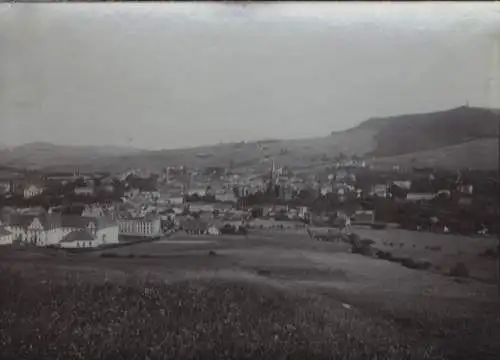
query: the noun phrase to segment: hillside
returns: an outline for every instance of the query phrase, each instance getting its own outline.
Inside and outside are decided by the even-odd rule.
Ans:
[[[130,148],[114,146],[78,146],[56,145],[49,143],[39,142],[35,142],[12,148],[5,148],[0,150],[0,164],[4,166],[13,166],[19,168],[41,168],[64,165],[77,164],[83,162],[91,162],[103,157],[112,157],[124,154],[137,154],[143,151],[141,150]]]
[[[498,148],[499,144],[497,139],[480,139],[460,144],[443,147],[436,149],[394,156],[375,158],[371,163],[377,167],[382,168],[390,168],[396,164],[405,167],[419,166],[440,168],[452,170],[458,168],[469,168],[477,170],[492,170],[498,168]]]
[[[283,140],[278,139],[252,142],[229,143],[183,149],[150,151],[116,147],[61,146],[44,143],[31,143],[8,150],[0,150],[0,165],[23,167],[34,167],[55,170],[72,170],[76,165],[83,171],[120,171],[132,167],[146,167],[157,171],[167,166],[184,165],[190,167],[217,166],[231,166],[238,168],[268,169],[269,159],[274,158],[276,162],[293,168],[320,167],[331,163],[334,157],[340,153],[362,155],[376,159],[374,163],[387,164],[393,162],[405,164],[414,161],[446,167],[466,167],[497,168],[496,138],[497,134],[498,114],[488,109],[469,107],[459,107],[454,109],[429,113],[405,115],[370,119],[353,128],[344,131],[334,132],[327,136],[314,138]]]
[[[392,156],[431,150],[458,144],[467,143],[473,140],[497,138],[498,128],[498,115],[489,109],[469,107],[464,106],[449,110],[423,114],[406,115],[384,118],[374,118],[363,123],[359,127],[371,128],[375,130],[376,149],[372,152],[374,156]]]
[[[78,165],[82,170],[89,171],[101,170],[105,168],[111,171],[120,171],[130,167],[147,167],[153,170],[159,170],[167,166],[185,165],[189,167],[218,166],[232,166],[236,168],[246,168],[267,169],[269,165],[269,159],[274,158],[277,163],[294,167],[300,167],[319,162],[331,161],[334,156],[341,152],[348,154],[361,154],[373,148],[373,131],[369,129],[353,129],[346,132],[337,133],[329,136],[315,138],[284,140],[268,140],[257,142],[250,142],[230,143],[183,149],[153,151],[115,156],[100,157],[99,159],[89,159],[78,161]],[[73,167],[73,163],[60,161],[57,165],[57,169],[64,169]]]

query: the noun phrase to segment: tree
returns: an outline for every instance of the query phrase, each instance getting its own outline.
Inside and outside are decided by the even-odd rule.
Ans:
[[[394,184],[393,183],[390,187],[389,191],[393,198],[405,199],[407,196],[407,190]]]

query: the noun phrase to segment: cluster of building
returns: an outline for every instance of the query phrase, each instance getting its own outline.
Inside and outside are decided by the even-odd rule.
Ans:
[[[75,248],[96,247],[108,244],[115,244],[119,242],[119,230],[118,223],[112,219],[105,217],[95,217],[72,215],[63,215],[56,213],[41,211],[26,212],[12,209],[3,209],[1,216],[0,235],[0,245],[9,245],[17,243],[22,244],[28,244],[41,247],[52,246],[66,248]]]
[[[215,167],[204,169],[189,169],[183,166],[165,168],[157,175],[146,169],[130,169],[114,176],[109,175],[83,174],[76,170],[71,174],[46,174],[36,181],[0,181],[0,193],[9,194],[21,192],[26,200],[43,194],[49,184],[71,184],[72,193],[96,202],[88,206],[78,215],[68,215],[51,212],[44,214],[28,214],[18,211],[2,219],[1,244],[20,240],[42,246],[50,245],[71,246],[97,246],[101,244],[118,242],[118,237],[157,237],[174,228],[193,233],[219,234],[229,226],[236,228],[243,226],[250,216],[255,217],[296,220],[307,220],[310,210],[295,201],[304,190],[311,195],[307,200],[336,197],[341,203],[358,199],[358,206],[354,211],[361,211],[361,202],[369,196],[413,202],[430,201],[438,196],[447,196],[447,189],[431,192],[415,191],[408,174],[396,169],[392,172],[400,177],[384,179],[380,182],[369,180],[369,187],[360,185],[359,176],[372,170],[362,160],[343,157],[321,171],[292,172],[287,166],[278,166],[274,160],[265,159],[269,170],[247,169],[236,172],[224,167]],[[272,193],[273,201],[256,205],[244,202],[258,193]],[[460,181],[456,190],[466,199],[470,199],[475,189],[469,184]],[[94,195],[103,191],[121,193],[111,202],[100,202],[99,197]],[[403,189],[398,196],[394,195],[394,188]],[[115,186],[122,190],[115,192]]]

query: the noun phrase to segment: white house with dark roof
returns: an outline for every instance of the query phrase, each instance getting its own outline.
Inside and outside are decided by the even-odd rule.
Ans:
[[[11,214],[5,221],[6,227],[12,234],[13,241],[19,241],[33,244],[39,246],[53,245],[58,243],[62,236],[62,232],[60,224],[60,214],[43,214],[39,215],[25,214]]]
[[[91,248],[96,247],[103,244],[100,240],[95,238],[92,234],[85,230],[77,230],[69,233],[65,235],[59,243],[62,248]]]
[[[36,196],[42,194],[44,190],[43,187],[39,186],[35,184],[30,184],[24,188],[23,193],[24,198],[31,198]]]
[[[74,231],[86,231],[91,234],[96,243],[103,244],[114,244],[119,242],[119,227],[118,222],[106,217],[102,217],[96,218],[92,217],[76,216],[66,215],[62,217],[61,225],[63,237]]]
[[[94,243],[108,244],[113,243],[118,243],[118,224],[112,220],[105,218],[94,218],[78,216],[54,214],[31,215],[17,214],[10,214],[4,219],[5,227],[12,235],[12,239],[33,244],[38,246],[59,245],[61,240],[71,232],[84,230],[90,233],[95,241]]]

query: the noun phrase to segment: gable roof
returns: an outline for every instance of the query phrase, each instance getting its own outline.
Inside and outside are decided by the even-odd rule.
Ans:
[[[5,223],[11,226],[17,227],[21,227],[26,229],[30,226],[36,217],[39,220],[45,230],[56,228],[61,226],[61,218],[59,214],[44,214],[40,215],[26,214],[9,214],[5,220]]]
[[[101,217],[97,218],[85,216],[71,215],[62,216],[61,226],[63,227],[72,228],[85,229],[91,224],[96,227],[97,230],[106,228],[116,226],[117,223],[113,220],[109,218],[105,217]]]
[[[94,239],[90,233],[84,230],[76,230],[78,231],[73,231],[64,236],[60,242],[61,243],[68,243],[78,241],[90,241],[94,240]]]
[[[200,230],[204,231],[205,230],[209,227],[208,226],[207,222],[196,219],[189,219],[182,224],[184,225],[182,225],[185,230],[192,230],[190,231]]]

